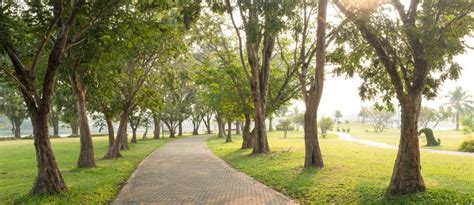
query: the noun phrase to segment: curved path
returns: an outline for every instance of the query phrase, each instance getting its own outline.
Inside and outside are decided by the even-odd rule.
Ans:
[[[153,153],[144,160],[130,178],[120,192],[113,204],[232,204],[295,204],[292,200],[256,181],[250,177],[231,168],[222,160],[217,157],[210,151],[205,143],[206,136],[197,136],[175,140],[168,143]]]
[[[367,140],[355,137],[349,134],[345,133],[337,132],[332,132],[335,134],[341,139],[343,140],[365,145],[384,148],[391,149],[398,149],[398,146],[384,143]],[[474,157],[474,153],[462,152],[457,151],[437,150],[432,149],[420,148],[421,151],[438,154],[452,155],[459,156],[463,156]]]

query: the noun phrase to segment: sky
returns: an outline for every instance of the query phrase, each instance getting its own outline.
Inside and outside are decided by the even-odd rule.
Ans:
[[[322,115],[329,116],[333,116],[336,109],[340,110],[346,116],[352,115],[353,116],[358,114],[362,105],[370,105],[374,102],[362,102],[358,94],[358,89],[362,82],[362,80],[358,78],[350,79],[345,79],[345,77],[334,77],[329,73],[326,77],[325,85],[319,110]],[[443,105],[447,101],[443,97],[447,95],[449,91],[453,90],[457,86],[459,86],[466,90],[474,96],[474,50],[468,48],[465,53],[455,57],[455,62],[459,63],[463,68],[460,78],[458,80],[454,81],[449,80],[444,83],[440,90],[438,98],[431,101],[424,100],[422,105],[435,108]],[[298,106],[300,110],[304,110],[304,103],[301,101],[292,101],[292,106]],[[470,42],[470,46],[474,46],[474,38],[472,38],[467,41]]]

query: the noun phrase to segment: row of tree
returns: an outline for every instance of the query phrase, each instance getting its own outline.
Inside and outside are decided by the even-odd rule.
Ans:
[[[317,123],[318,109],[324,88],[325,64],[334,64],[336,74],[351,77],[357,73],[364,81],[360,89],[360,96],[365,100],[380,99],[389,110],[393,110],[392,98],[396,96],[402,112],[400,145],[389,189],[391,195],[405,194],[425,190],[421,169],[418,145],[417,130],[423,95],[428,99],[436,96],[438,87],[447,79],[457,79],[461,68],[452,60],[454,56],[463,52],[466,45],[463,39],[474,27],[473,11],[474,4],[467,0],[440,2],[411,0],[406,2],[332,0],[340,15],[328,17],[328,0],[308,1],[275,1],[225,0],[202,3],[198,1],[90,1],[79,0],[73,1],[20,2],[14,1],[0,2],[0,39],[1,47],[0,64],[3,77],[19,88],[33,125],[38,168],[38,175],[31,193],[57,193],[67,190],[54,156],[48,134],[48,120],[54,118],[54,98],[63,86],[73,94],[73,101],[63,101],[65,105],[75,104],[80,133],[81,149],[77,167],[95,167],[88,118],[88,113],[104,118],[109,131],[110,147],[104,158],[109,159],[120,157],[120,149],[128,149],[127,129],[129,122],[135,133],[144,116],[153,117],[156,131],[162,120],[172,135],[182,132],[182,122],[190,117],[197,133],[201,121],[209,128],[213,115],[217,122],[220,136],[224,136],[225,124],[242,123],[243,148],[252,148],[252,154],[270,153],[265,121],[292,98],[299,97],[305,101],[304,126],[305,152],[304,168],[324,167],[323,159],[318,140]],[[116,135],[110,125],[113,120],[120,121]],[[231,141],[229,131],[227,141]]]

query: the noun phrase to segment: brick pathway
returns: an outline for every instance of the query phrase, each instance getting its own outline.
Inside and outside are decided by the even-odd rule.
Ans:
[[[120,192],[113,204],[220,204],[242,204],[246,205],[255,204],[295,204],[289,198],[275,191],[256,181],[250,177],[231,168],[223,161],[212,154],[205,143],[206,136],[195,136],[176,140],[168,143],[145,159],[130,178]]]

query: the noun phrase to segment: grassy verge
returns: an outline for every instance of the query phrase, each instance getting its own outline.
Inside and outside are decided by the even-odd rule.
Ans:
[[[20,140],[0,142],[0,204],[4,204],[17,203],[21,204],[30,203],[77,204],[91,204],[106,203],[113,199],[118,192],[121,185],[131,174],[135,169],[140,161],[142,160],[152,152],[170,140],[141,140],[136,144],[130,144],[130,150],[121,152],[123,157],[116,160],[101,160],[107,149],[108,142],[106,137],[93,137],[94,149],[96,158],[97,168],[93,169],[80,169],[76,168],[76,163],[79,153],[79,138],[66,138],[52,139],[52,145],[59,166],[69,188],[69,192],[53,196],[35,197],[29,197],[26,195],[31,188],[36,174],[36,165],[34,149],[32,140]]]
[[[346,129],[350,127],[350,134],[356,137],[373,141],[381,142],[394,145],[398,145],[400,137],[400,130],[395,128],[386,128],[383,132],[379,133],[375,133],[373,127],[367,124],[357,123],[344,123],[340,124],[336,124],[334,130],[338,127]],[[432,149],[449,150],[458,150],[460,145],[467,136],[462,131],[450,130],[434,130],[433,132],[436,139],[441,139],[441,145],[439,146],[426,147],[426,137],[423,135],[420,136],[420,147]]]
[[[426,192],[395,198],[388,198],[385,194],[390,178],[396,154],[395,150],[371,147],[343,141],[331,136],[320,141],[325,164],[324,169],[312,169],[303,171],[304,143],[302,132],[290,132],[287,139],[283,139],[283,132],[270,132],[269,137],[269,142],[272,152],[267,155],[249,156],[251,150],[240,150],[241,137],[235,136],[232,143],[224,143],[224,139],[216,138],[210,138],[207,143],[213,152],[237,169],[253,177],[259,181],[273,188],[302,203],[312,204],[317,203],[333,203],[340,204],[355,203],[359,204],[416,203],[433,204],[458,202],[462,204],[468,204],[474,202],[474,176],[474,159],[469,157],[439,155],[439,154],[422,153],[422,172],[428,189]]]

